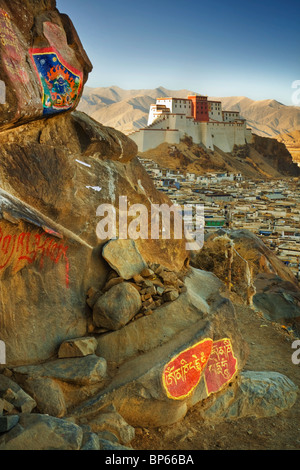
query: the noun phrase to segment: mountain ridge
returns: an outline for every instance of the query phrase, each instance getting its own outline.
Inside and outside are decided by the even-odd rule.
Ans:
[[[149,108],[151,104],[155,103],[157,98],[171,96],[179,98],[184,98],[191,94],[200,94],[187,89],[175,90],[171,90],[162,86],[152,89],[137,89],[125,90],[115,85],[110,87],[85,87],[78,109],[84,112],[96,120],[107,126],[113,127],[127,135],[147,125]],[[261,136],[275,138],[280,135],[288,133],[295,130],[300,129],[300,107],[285,105],[276,100],[272,99],[258,100],[256,101],[244,96],[232,96],[228,97],[210,97],[208,99],[222,101],[223,106],[223,110],[238,110],[247,121],[248,125],[252,128],[254,133]]]

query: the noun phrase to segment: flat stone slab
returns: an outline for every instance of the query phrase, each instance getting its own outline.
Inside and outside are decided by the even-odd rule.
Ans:
[[[58,358],[82,357],[95,354],[95,352],[97,345],[97,340],[93,337],[84,337],[80,338],[70,339],[63,342],[60,347],[58,353]]]
[[[93,355],[80,358],[72,358],[60,359],[48,362],[40,365],[22,366],[14,368],[14,372],[17,374],[33,377],[47,377],[59,380],[73,384],[84,385],[94,384],[103,380],[106,376],[107,366],[106,361],[104,358]]]
[[[115,240],[110,240],[103,248],[102,253],[103,257],[108,263],[119,275],[121,277],[126,280],[133,278],[133,276],[141,273],[144,269],[148,267],[137,247],[134,241],[130,239],[117,239]]]

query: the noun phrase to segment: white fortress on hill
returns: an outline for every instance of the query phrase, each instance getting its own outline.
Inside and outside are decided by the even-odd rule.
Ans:
[[[191,137],[195,144],[203,144],[207,149],[214,150],[215,146],[225,152],[232,152],[234,145],[243,145],[252,141],[252,131],[247,126],[246,120],[241,118],[238,111],[223,111],[221,101],[209,101],[207,96],[197,95],[192,95],[185,98],[158,98],[155,104],[151,105],[149,113],[148,126],[130,134],[129,136],[138,146],[138,151],[143,152],[152,149],[163,143],[178,144],[180,140],[187,136]]]

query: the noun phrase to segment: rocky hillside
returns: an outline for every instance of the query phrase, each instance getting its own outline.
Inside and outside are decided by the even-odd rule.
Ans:
[[[298,163],[300,163],[300,130],[296,130],[285,134],[279,135],[277,138],[278,141],[284,144],[292,156],[294,161]]]
[[[202,421],[238,419],[251,415],[259,418],[272,417],[293,407],[297,399],[297,387],[291,378],[280,372],[245,370],[249,348],[238,326],[236,307],[221,279],[214,273],[191,265],[185,239],[152,236],[151,229],[159,228],[153,216],[144,227],[134,216],[142,208],[148,216],[155,205],[172,205],[167,197],[158,192],[136,157],[137,149],[134,143],[118,130],[102,125],[77,109],[91,65],[69,18],[57,11],[55,0],[0,0],[0,75],[5,87],[5,102],[0,103],[0,280],[0,450],[130,450],[138,428],[160,428],[180,424],[190,410],[199,404]],[[120,196],[126,197],[128,212],[120,206]]]
[[[157,98],[170,96],[186,98],[190,93],[195,94],[195,91],[183,90],[170,90],[160,87],[155,89],[141,90],[124,90],[115,86],[102,88],[92,88],[86,87],[79,105],[79,109],[85,112],[92,117],[103,124],[111,126],[127,134],[131,132],[147,125],[149,109],[151,104],[155,103]],[[292,131],[300,128],[300,108],[293,106],[287,106],[271,99],[267,100],[255,101],[245,97],[208,97],[210,98],[222,101],[224,110],[236,110],[240,112],[241,116],[245,118],[255,134],[266,137],[275,137],[280,134]],[[197,91],[201,93],[201,89]]]
[[[258,136],[254,136],[252,144],[248,144],[242,147],[238,147],[230,154],[224,152],[217,148],[213,152],[207,150],[201,146],[194,145],[191,140],[187,138],[177,145],[171,145],[166,143],[162,144],[156,148],[139,154],[143,158],[155,161],[164,168],[179,169],[183,172],[189,172],[199,174],[204,174],[207,172],[226,171],[234,173],[241,173],[244,177],[252,179],[262,178],[280,178],[286,176],[300,176],[300,168],[293,161],[292,157],[283,143],[279,143],[276,139],[271,139]]]

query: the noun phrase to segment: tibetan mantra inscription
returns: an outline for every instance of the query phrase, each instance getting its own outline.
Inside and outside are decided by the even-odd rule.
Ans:
[[[225,338],[215,341],[209,338],[206,338],[190,348],[185,350],[169,362],[164,369],[162,379],[164,388],[169,399],[182,399],[187,397],[195,388],[198,385],[203,374],[207,395],[218,392],[233,378],[237,371],[237,360],[234,355],[230,339]]]
[[[46,115],[53,114],[71,109],[80,94],[83,84],[83,73],[66,63],[57,51],[52,47],[48,48],[32,49],[29,52],[42,87],[43,95],[42,100],[44,109],[43,114]]]
[[[195,388],[198,384],[201,378],[202,372],[206,365],[211,353],[213,342],[211,338],[206,338],[192,347],[184,351],[174,358],[165,366],[162,379],[163,381],[163,385],[168,397],[172,399],[182,399],[188,396]]]
[[[39,261],[39,268],[42,269],[45,261],[47,259],[54,264],[64,263],[65,267],[65,279],[66,287],[69,288],[69,260],[67,255],[68,247],[61,242],[57,242],[45,232],[41,234],[29,232],[24,232],[17,234],[4,233],[0,227],[0,275],[6,268],[10,266],[13,273],[15,273],[24,266]]]
[[[230,339],[228,337],[217,341],[214,341],[213,346],[209,360],[208,360],[204,375],[207,394],[209,395],[218,391],[233,378],[237,371],[237,360],[234,355]]]

